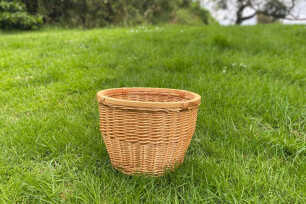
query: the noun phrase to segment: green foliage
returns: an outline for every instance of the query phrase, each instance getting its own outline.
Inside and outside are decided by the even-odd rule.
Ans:
[[[213,23],[215,24],[216,22],[210,14],[208,10],[205,9],[200,6],[199,1],[196,1],[192,3],[190,7],[190,11],[193,15],[198,16],[200,17],[203,22],[203,23],[207,24],[211,24]]]
[[[193,2],[182,8],[179,8],[175,13],[174,22],[180,24],[194,25],[209,24],[217,24],[217,21],[213,19],[213,18],[207,10],[203,8],[201,8],[199,2]]]
[[[179,24],[194,25],[198,25],[203,24],[203,23],[202,19],[198,16],[191,13],[189,9],[178,9],[176,12],[174,22]]]
[[[176,10],[182,18],[185,15],[191,15],[185,18],[201,18],[204,23],[208,23],[209,20],[205,19],[208,15],[202,11],[199,7],[195,9],[191,0],[152,0],[148,1],[138,0],[67,0],[64,1],[60,0],[55,0],[51,1],[47,0],[24,0],[25,3],[29,11],[38,13],[44,16],[45,20],[49,23],[58,23],[70,26],[95,27],[104,26],[112,24],[117,25],[155,24],[173,22],[176,18]],[[179,9],[188,9],[188,13],[182,13]],[[196,13],[192,13],[194,9]]]
[[[25,10],[25,8],[23,4],[19,2],[14,1],[10,2],[4,1],[0,1],[0,29],[18,29],[25,30],[36,29],[42,25],[43,24],[43,20],[41,16],[37,16],[29,15]]]
[[[306,89],[306,59],[305,55],[306,35],[305,26],[263,25],[238,27],[234,26],[171,26],[142,26],[127,28],[80,30],[52,29],[20,34],[1,34],[0,47],[0,203],[176,203],[305,203],[305,173],[306,151],[305,147]],[[192,139],[183,164],[176,171],[159,178],[127,176],[113,169],[100,135],[98,109],[95,95],[101,88],[124,87],[165,87],[189,90],[200,94],[202,98],[195,134]]]
[[[43,21],[41,17],[37,17],[33,16],[30,15],[25,12],[21,12],[13,13],[4,12],[0,14],[0,28],[9,30],[10,29],[16,29],[27,30],[36,29],[40,27],[42,25]]]
[[[24,5],[18,2],[14,1],[5,1],[1,0],[0,3],[0,13],[3,12],[8,12],[12,13],[19,12],[24,12],[25,8]]]
[[[268,16],[270,16],[276,19],[278,19],[285,18],[288,14],[290,10],[290,8],[284,4],[285,3],[279,0],[269,0],[264,6],[264,8],[262,12],[263,13]]]

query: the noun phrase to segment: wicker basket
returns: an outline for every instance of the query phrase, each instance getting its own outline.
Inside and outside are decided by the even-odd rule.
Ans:
[[[166,169],[174,169],[174,167],[183,162],[185,153],[189,145],[195,129],[198,107],[202,98],[197,94],[187,91],[173,89],[155,88],[118,88],[103,90],[97,93],[97,99],[99,103],[100,121],[100,128],[105,145],[109,154],[112,166],[126,174],[133,174],[137,173],[159,175],[163,174]]]

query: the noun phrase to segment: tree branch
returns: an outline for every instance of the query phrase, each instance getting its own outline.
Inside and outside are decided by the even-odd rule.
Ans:
[[[292,6],[288,7],[288,13],[286,17],[284,18],[283,19],[291,21],[306,21],[306,17],[299,17],[298,15],[294,15],[292,12],[296,5],[296,0],[291,0],[291,5]]]
[[[288,9],[289,13],[292,9],[294,9],[296,1],[297,0],[291,0],[291,5]]]
[[[285,20],[294,21],[306,21],[306,18],[302,18],[292,15],[294,14],[289,14],[288,16],[290,17],[288,18],[289,17],[284,18]]]
[[[285,19],[284,17],[285,20],[294,21],[306,21],[306,19],[304,16],[303,18],[293,15],[292,10],[295,8],[296,4],[296,0],[291,0],[291,5],[288,9],[288,15]]]
[[[306,18],[297,18],[299,19],[291,18],[284,18],[284,20],[295,21],[306,21]]]
[[[258,12],[255,11],[252,15],[244,17],[241,18],[242,21],[250,19],[257,15]]]

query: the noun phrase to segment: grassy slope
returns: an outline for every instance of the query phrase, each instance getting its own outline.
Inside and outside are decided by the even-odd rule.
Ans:
[[[244,201],[251,202],[261,201],[282,203],[305,202],[305,136],[306,99],[305,95],[306,83],[306,26],[291,26],[271,25],[251,27],[183,27],[175,26],[123,29],[100,29],[87,31],[73,30],[51,30],[31,33],[0,34],[0,201],[9,202],[24,201],[28,203],[39,201],[54,203],[62,201],[95,203],[108,202],[168,202],[173,201],[240,202]],[[112,169],[104,144],[101,142],[98,127],[98,114],[95,95],[98,90],[122,86],[166,87],[191,90],[201,94],[203,99],[198,118],[197,129],[187,153],[184,164],[175,172],[160,178],[133,177],[124,175]]]

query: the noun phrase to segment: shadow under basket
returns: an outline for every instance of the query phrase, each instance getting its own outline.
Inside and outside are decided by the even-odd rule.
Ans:
[[[159,176],[163,174],[168,169],[172,170],[177,166],[183,162],[185,154],[187,150],[195,130],[198,108],[201,101],[200,95],[188,91],[182,90],[159,88],[117,88],[98,91],[97,98],[99,104],[100,124],[100,129],[113,167],[126,174],[147,174]]]

